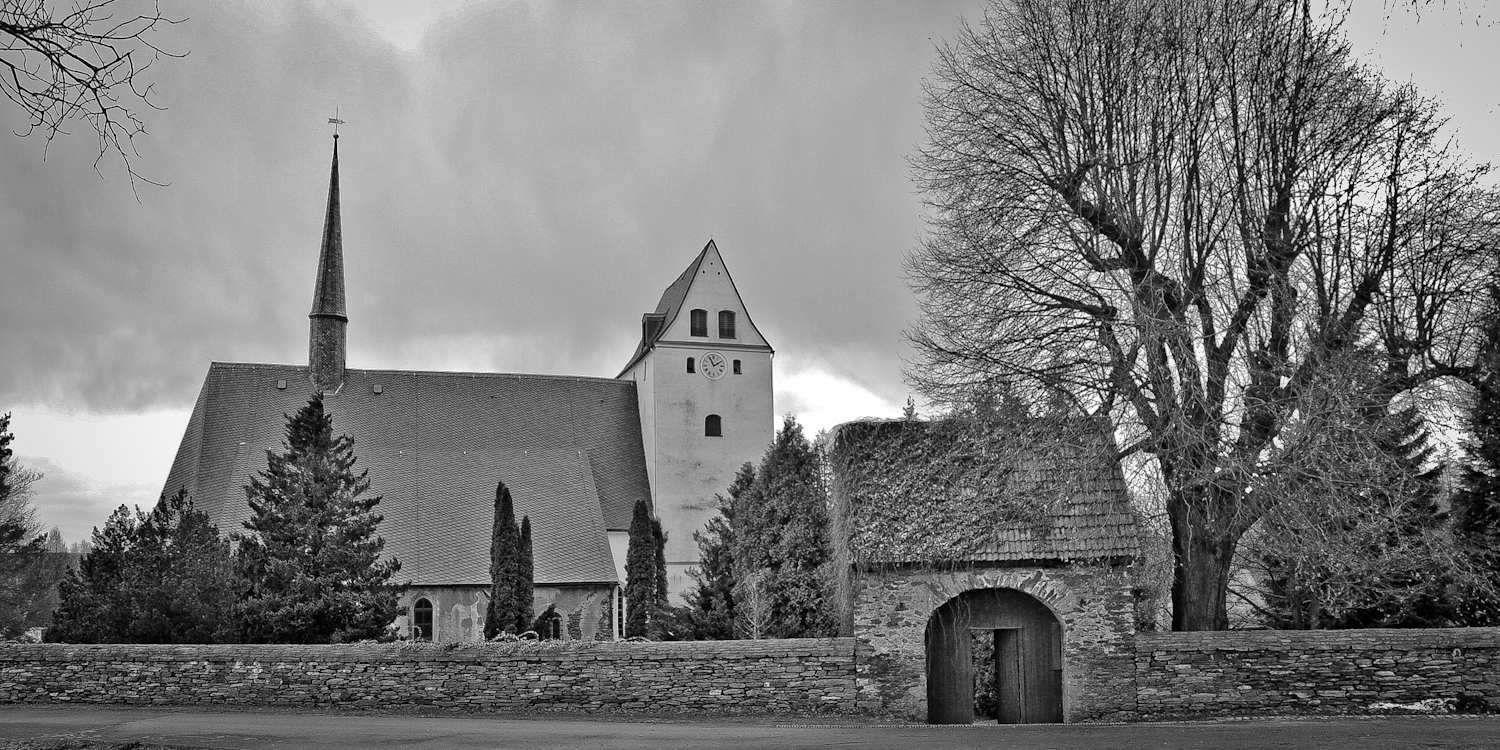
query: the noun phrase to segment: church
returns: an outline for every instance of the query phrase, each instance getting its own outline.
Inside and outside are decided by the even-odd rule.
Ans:
[[[307,365],[211,362],[168,476],[166,493],[184,488],[225,534],[239,531],[250,513],[244,488],[266,465],[266,451],[283,451],[285,418],[321,390],[336,433],[349,435],[379,503],[386,554],[400,560],[403,615],[396,624],[415,637],[450,643],[481,640],[489,583],[489,550],[495,487],[502,480],[512,491],[517,515],[532,519],[535,564],[535,613],[556,606],[562,638],[590,640],[621,637],[628,526],[635,503],[644,498],[668,531],[666,551],[670,592],[677,598],[693,584],[686,571],[699,563],[693,536],[717,511],[714,495],[723,494],[741,464],[758,461],[773,437],[772,348],[756,328],[716,245],[710,240],[642,318],[640,341],[616,377],[357,369],[346,367],[347,331],[336,134],[312,310]]]

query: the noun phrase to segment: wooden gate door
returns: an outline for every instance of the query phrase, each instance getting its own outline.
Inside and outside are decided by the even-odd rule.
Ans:
[[[928,723],[961,724],[974,722],[974,686],[971,630],[987,630],[995,633],[998,718],[1001,723],[1054,723],[1062,721],[1062,629],[1054,615],[1039,601],[1021,592],[1007,589],[971,590],[940,606],[929,621],[926,640],[928,671]]]

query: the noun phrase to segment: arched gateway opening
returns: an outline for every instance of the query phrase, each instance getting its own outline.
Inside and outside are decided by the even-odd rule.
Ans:
[[[993,710],[999,723],[1055,723],[1063,721],[1062,678],[1062,626],[1056,617],[1040,600],[1014,589],[969,590],[940,606],[929,619],[926,630],[927,700],[928,723],[938,724],[969,724],[976,719],[976,693],[985,694],[984,686],[993,686]],[[983,652],[992,647],[994,661],[983,660],[976,676],[975,651]]]

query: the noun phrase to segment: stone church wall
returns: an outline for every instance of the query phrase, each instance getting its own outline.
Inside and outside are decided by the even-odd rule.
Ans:
[[[435,643],[477,643],[483,641],[484,620],[488,602],[488,586],[414,586],[407,589],[397,602],[405,613],[397,618],[397,629],[408,634],[413,615],[412,608],[417,600],[426,598],[434,605]],[[533,597],[533,616],[539,615],[553,605],[561,618],[561,639],[571,641],[609,640],[613,638],[611,613],[613,586],[575,585],[560,586],[536,585]]]
[[[935,609],[966,591],[997,588],[1019,590],[1043,602],[1061,622],[1063,631],[1063,693],[1065,722],[1126,719],[1135,708],[1134,606],[1124,568],[1074,565],[1058,567],[982,567],[945,571],[900,568],[857,573],[851,586],[852,625],[858,648],[859,707],[866,710],[924,722],[927,708],[926,628]]]
[[[0,644],[0,703],[36,703],[383,708],[434,707],[473,711],[606,712],[737,714],[851,713],[855,711],[854,646],[851,639],[647,643],[627,642],[454,645],[430,644],[315,646],[300,645],[219,645],[201,646]]]

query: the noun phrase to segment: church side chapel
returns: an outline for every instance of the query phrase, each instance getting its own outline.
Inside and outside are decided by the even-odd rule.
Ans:
[[[839,425],[831,439],[831,532],[843,629],[856,637],[861,702],[914,720],[968,725],[977,719],[1014,724],[1108,719],[1127,708],[1134,695],[1134,603],[1128,571],[1140,551],[1137,532],[1113,440],[1104,425],[1089,419],[1019,417],[1002,419],[866,420]]]
[[[668,532],[666,551],[671,596],[680,596],[690,583],[685,571],[697,563],[692,536],[715,513],[714,494],[724,492],[740,464],[757,459],[773,436],[772,349],[754,325],[714,242],[709,242],[643,318],[640,342],[617,377],[354,369],[346,366],[347,333],[337,134],[311,313],[308,364],[211,363],[165,485],[168,494],[184,488],[225,534],[239,531],[250,514],[244,488],[266,465],[266,450],[280,450],[286,418],[320,390],[336,434],[348,434],[379,504],[386,555],[402,562],[396,580],[406,584],[397,625],[411,637],[443,642],[482,641],[488,597],[491,531],[497,482],[510,488],[517,516],[531,518],[535,572],[533,616],[547,614],[549,635],[577,641],[621,637],[627,537],[633,506],[644,498]]]

